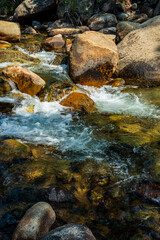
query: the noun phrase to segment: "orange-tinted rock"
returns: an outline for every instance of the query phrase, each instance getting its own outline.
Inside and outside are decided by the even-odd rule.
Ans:
[[[45,81],[40,77],[36,74],[34,73],[30,70],[20,66],[14,65],[12,65],[5,68],[4,69],[2,73],[7,77],[13,81],[17,84],[18,88],[21,92],[26,93],[32,96],[37,94],[41,89],[45,87]]]
[[[124,85],[125,84],[125,80],[121,78],[117,78],[115,79],[108,84],[111,85],[113,87],[119,87]]]
[[[21,35],[20,27],[19,24],[12,22],[4,21],[0,21],[0,39],[3,40],[11,42],[15,42],[20,41]]]
[[[43,41],[42,46],[46,51],[50,51],[63,48],[65,44],[65,41],[63,39],[61,34],[59,34],[53,37],[47,38],[47,39]]]
[[[95,111],[96,109],[94,101],[87,96],[86,94],[75,92],[73,92],[64,99],[59,103],[62,105],[68,107],[70,107],[77,111],[84,111],[90,113]]]
[[[14,160],[20,159],[24,159],[28,158],[28,157],[30,153],[30,149],[27,145],[17,141],[13,139],[7,139],[2,142],[0,148],[0,161],[8,162]]]
[[[80,26],[82,27],[72,28],[67,28],[51,29],[49,32],[49,36],[54,36],[59,34],[64,35],[72,35],[81,33],[89,30],[89,28],[85,26]]]
[[[112,75],[115,71],[117,67],[118,63],[118,55],[117,48],[114,42],[106,35],[99,32],[89,31],[82,34],[77,35],[74,42],[73,41],[72,47],[70,53],[70,66],[69,73],[73,81],[80,84],[85,85],[100,87],[108,83]]]
[[[12,46],[11,43],[10,43],[6,41],[0,40],[0,49],[4,49],[8,48]]]

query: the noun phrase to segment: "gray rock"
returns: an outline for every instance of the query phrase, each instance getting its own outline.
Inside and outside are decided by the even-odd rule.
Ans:
[[[137,3],[133,3],[131,8],[132,8],[133,11],[137,10],[138,6],[137,7]]]
[[[159,55],[160,47],[159,43],[160,35],[160,16],[153,18],[142,24],[135,30],[129,33],[118,45],[119,58],[118,75],[119,77],[123,77],[127,79],[127,83],[132,84],[133,82],[139,85],[146,86],[160,86],[160,72],[159,68],[160,64],[160,53]],[[130,82],[129,79],[132,79]]]
[[[48,232],[55,221],[56,217],[55,213],[51,206],[48,203],[44,202],[38,202],[38,203],[34,205],[29,209],[27,211],[19,223],[17,227],[14,232],[12,240],[38,240],[36,239],[42,236]]]
[[[35,29],[31,27],[27,27],[24,31],[25,34],[34,34],[32,35],[37,34],[36,30]]]
[[[116,3],[116,0],[108,0],[103,4],[102,9],[102,10],[104,13],[111,12],[112,12],[115,7]]]
[[[124,20],[128,20],[126,19],[130,16],[126,13],[119,13],[117,16],[118,19],[123,21]]]
[[[32,23],[32,27],[37,30],[41,29],[41,23],[37,21],[33,21]]]
[[[71,200],[72,199],[72,195],[62,190],[57,190],[56,192],[55,188],[53,188],[50,193],[49,196],[49,200],[55,202],[66,202]]]
[[[153,10],[154,12],[153,8],[150,7],[146,4],[144,4],[142,8],[141,12],[147,14],[147,16],[151,18],[153,15]]]
[[[82,22],[86,21],[93,15],[94,11],[95,0],[80,0],[82,1],[76,0],[72,1],[68,0],[64,1],[65,0],[59,0],[58,4],[57,13],[57,14],[59,18],[63,18],[68,12],[69,14],[70,20],[71,18],[73,22],[78,22],[78,18],[80,17],[80,19]]]
[[[58,19],[60,20],[57,20],[54,22],[50,24],[49,25],[47,29],[47,31],[51,30],[51,29],[66,28],[73,28],[74,27],[73,24],[67,22],[63,19]]]
[[[91,230],[84,225],[77,224],[73,223],[69,224],[67,224],[52,231],[37,240],[96,240],[91,231]]]
[[[38,0],[24,0],[15,10],[14,15],[15,19],[20,20],[22,20],[26,18],[32,18],[38,15],[39,14],[44,14],[48,11],[54,10],[56,6],[56,0]]]
[[[116,27],[111,27],[107,28],[104,28],[99,31],[105,34],[116,34]]]
[[[122,21],[118,23],[116,27],[117,38],[117,42],[119,42],[130,32],[136,29],[140,24],[138,23],[130,22],[126,21]]]
[[[159,0],[153,14],[155,16],[160,15],[160,2]]]
[[[91,17],[88,21],[88,25],[91,30],[93,30],[97,31],[107,27],[115,27],[117,22],[116,16],[114,14],[106,13],[104,14],[96,14]]]

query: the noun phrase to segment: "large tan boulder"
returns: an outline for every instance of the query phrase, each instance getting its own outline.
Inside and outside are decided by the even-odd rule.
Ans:
[[[11,42],[15,42],[20,41],[21,35],[20,27],[19,24],[12,22],[4,21],[0,21],[0,40],[3,40]]]
[[[85,94],[77,92],[73,92],[60,102],[60,104],[64,106],[69,107],[76,111],[84,111],[88,113],[94,112],[96,109],[94,101],[91,99]]]
[[[40,77],[36,74],[34,73],[30,70],[20,66],[15,65],[11,65],[3,69],[2,73],[11,80],[15,82],[17,84],[18,88],[21,92],[26,93],[32,96],[37,94],[41,89],[45,87],[45,81]]]
[[[155,17],[155,21],[151,21],[150,24],[144,23],[143,28],[137,29],[131,32],[118,44],[118,48],[119,56],[118,76],[126,78],[127,83],[145,86],[155,86],[160,85],[160,68],[159,70],[160,62],[160,17]]]
[[[55,221],[56,217],[54,210],[52,208],[48,203],[44,202],[38,202],[29,209],[27,211],[19,223],[17,227],[14,232],[12,240],[36,240],[40,237],[49,232],[49,231],[51,227]]]
[[[99,87],[106,84],[116,69],[118,64],[118,55],[117,48],[114,42],[106,35],[102,33],[98,32],[90,31],[85,32],[85,33],[77,35],[73,44],[70,53],[70,64],[69,73],[71,77],[74,82],[79,84],[92,86]]]
[[[47,12],[54,12],[56,5],[57,1],[55,0],[36,0],[24,0],[15,10],[14,14],[14,18],[18,20],[22,20],[34,18],[42,15],[47,14]]]

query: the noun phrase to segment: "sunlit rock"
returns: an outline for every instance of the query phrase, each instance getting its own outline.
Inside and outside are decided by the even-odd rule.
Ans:
[[[119,62],[117,74],[119,77],[123,77],[126,81],[126,83],[131,85],[150,86],[160,86],[160,73],[159,68],[160,64],[159,51],[159,43],[160,33],[159,29],[160,21],[160,17],[158,16],[153,18],[142,24],[142,27],[130,32],[118,45],[119,58]],[[152,41],[150,41],[150,36],[152,36]]]
[[[11,47],[12,45],[12,44],[6,41],[0,40],[0,49],[6,49]]]
[[[113,87],[120,87],[124,85],[125,85],[125,80],[121,78],[115,78],[115,79],[109,82],[108,85],[111,85]]]
[[[75,92],[73,92],[60,102],[61,105],[72,108],[73,110],[80,111],[84,111],[90,113],[96,111],[95,103],[94,103],[92,99],[89,98],[86,94]]]
[[[0,39],[3,40],[11,42],[16,42],[20,41],[21,35],[20,27],[19,24],[13,22],[1,21],[0,22]]]
[[[34,73],[30,70],[20,66],[14,65],[12,65],[5,68],[4,67],[3,74],[6,76],[17,84],[18,88],[21,92],[26,93],[32,96],[37,94],[42,89],[45,87],[45,81],[36,74]]]
[[[74,42],[73,41],[72,47],[70,53],[70,64],[69,73],[73,81],[82,85],[87,85],[91,86],[100,87],[108,83],[114,71],[116,70],[118,62],[118,55],[117,48],[114,42],[106,35],[99,32],[89,31],[82,34],[77,35]]]
[[[57,34],[59,35],[55,35],[54,37],[47,38],[47,39],[43,41],[42,46],[46,51],[59,50],[61,50],[65,45],[65,41],[63,39],[61,34]]]

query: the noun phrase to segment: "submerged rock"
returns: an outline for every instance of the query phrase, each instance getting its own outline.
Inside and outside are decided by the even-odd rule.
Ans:
[[[18,50],[12,50],[8,49],[10,50],[0,50],[0,63],[5,62],[23,63],[33,63],[35,64],[40,63],[40,59],[29,56],[29,55]]]
[[[109,80],[113,73],[116,69],[118,64],[118,55],[117,48],[114,42],[106,35],[99,32],[89,31],[82,34],[77,35],[74,42],[73,41],[72,47],[70,53],[70,66],[69,73],[71,78],[74,82],[79,84],[92,86],[99,87],[106,84]]]
[[[30,148],[27,145],[15,140],[11,139],[8,139],[1,142],[0,149],[1,154],[0,155],[0,161],[8,162],[9,161],[21,159],[25,159],[29,156],[30,152]]]
[[[15,42],[20,41],[21,35],[21,33],[19,24],[11,22],[4,21],[0,21],[0,39],[3,40],[11,42]]]
[[[48,85],[38,94],[38,98],[39,97],[41,101],[48,101],[48,102],[60,100],[62,98],[66,95],[72,92],[73,91],[78,90],[78,87],[71,81],[67,79],[63,81],[57,81],[48,86]]]
[[[136,192],[145,198],[149,200],[151,200],[155,201],[160,202],[160,184],[156,183],[142,183],[141,185],[137,187]]]
[[[52,240],[56,239],[61,240],[95,240],[95,238],[92,233],[91,230],[84,225],[77,224],[73,223],[69,224],[67,224],[52,231],[37,240]]]
[[[43,41],[42,46],[46,51],[58,50],[62,49],[65,45],[65,41],[63,39],[61,34],[57,34],[59,35],[55,35],[54,37],[47,38],[47,39]]]
[[[12,240],[36,240],[40,237],[47,233],[49,233],[48,232],[53,224],[54,224],[56,217],[55,213],[51,206],[48,203],[44,202],[38,202],[38,203],[34,205],[29,209],[27,211],[19,223],[17,227],[14,232]]]
[[[160,17],[156,17],[143,24],[143,28],[138,29],[129,33],[118,45],[119,59],[118,76],[125,78],[128,84],[135,84],[143,86],[156,86],[160,85],[160,73],[159,69],[160,63],[159,52],[159,48],[160,30],[159,32]]]
[[[72,93],[66,98],[61,101],[60,104],[67,107],[70,107],[77,111],[84,111],[90,113],[95,111],[96,109],[95,104],[92,99],[90,99],[87,95],[82,93],[75,92],[73,93]]]
[[[62,202],[67,202],[71,200],[72,199],[72,195],[66,192],[67,191],[59,190],[55,190],[55,188],[53,188],[50,193],[49,195],[49,199],[50,201],[59,203]]]
[[[125,85],[125,80],[121,78],[116,78],[107,85],[111,85],[113,87],[119,87]]]
[[[4,95],[9,92],[11,91],[11,87],[9,83],[1,78],[1,75],[0,77],[0,96],[3,95]]]
[[[3,74],[17,84],[18,88],[21,92],[26,93],[32,96],[35,95],[40,92],[41,89],[45,87],[45,81],[36,74],[34,73],[30,70],[20,66],[14,65],[12,65],[5,68],[4,67]]]
[[[7,113],[11,112],[14,106],[14,104],[13,103],[5,102],[0,102],[0,112],[3,113]]]
[[[10,43],[6,41],[0,40],[0,49],[4,49],[9,48],[12,46],[11,43]]]

